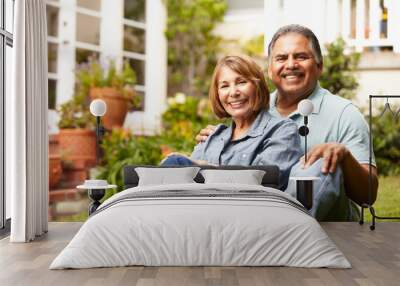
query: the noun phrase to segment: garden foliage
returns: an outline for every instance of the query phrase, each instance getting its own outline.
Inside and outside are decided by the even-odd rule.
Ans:
[[[193,151],[193,149],[196,144],[195,137],[201,129],[210,124],[216,124],[221,122],[213,113],[207,98],[203,98],[188,96],[182,93],[179,93],[168,99],[168,109],[163,113],[162,118],[163,129],[161,135],[163,143],[168,146],[171,150],[189,154]]]
[[[323,64],[323,72],[319,80],[322,87],[326,88],[332,93],[351,100],[354,97],[358,84],[356,77],[354,74],[358,65],[360,57],[360,53],[353,52],[346,54],[346,44],[344,40],[339,37],[336,41],[326,45],[325,46],[327,52],[324,57]]]
[[[172,95],[178,92],[182,92],[194,96],[204,96],[207,92],[211,75],[217,60],[217,56],[222,38],[212,34],[216,24],[222,22],[227,6],[224,0],[166,0],[168,13],[167,26],[165,33],[168,43],[168,94]]]
[[[119,187],[117,191],[122,191],[121,187],[123,186],[122,175],[123,167],[127,165],[158,165],[161,159],[161,151],[159,137],[146,137],[134,136],[129,130],[121,129],[113,129],[110,133],[105,136],[101,146],[103,151],[102,166],[97,168],[97,177],[100,178],[105,179],[111,184],[115,184]]]
[[[399,175],[400,173],[400,118],[395,118],[391,112],[387,111],[381,118],[377,117],[373,117],[372,124],[372,130],[374,151],[378,167],[378,171],[380,175]]]

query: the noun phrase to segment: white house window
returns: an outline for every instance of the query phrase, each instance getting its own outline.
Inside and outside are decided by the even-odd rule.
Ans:
[[[77,6],[89,9],[91,10],[100,11],[101,4],[101,0],[77,0]],[[134,0],[133,2],[135,2]]]
[[[130,65],[136,72],[137,80],[135,88],[137,96],[141,97],[141,106],[136,110],[145,110],[144,102],[144,98],[146,94],[145,79],[145,74],[146,62],[145,53],[146,45],[145,41],[146,37],[145,11],[146,7],[146,3],[144,0],[138,1],[134,1],[124,0],[124,9],[123,32],[123,49],[124,61],[128,61]]]
[[[77,0],[76,27],[76,40],[75,61],[78,65],[88,61],[89,58],[96,59],[100,59],[100,51],[101,53],[100,40],[101,14],[100,12],[101,6],[100,0]]]
[[[145,0],[137,0],[133,1],[129,0],[124,0],[124,18],[144,23],[145,21]]]
[[[100,57],[100,52],[93,51],[93,50],[78,48],[76,48],[75,58],[76,64],[80,64],[87,63],[89,59],[89,58],[93,60],[98,60]]]
[[[97,13],[93,14],[86,14],[82,12],[78,13],[77,12],[76,38],[77,42],[95,45],[95,46],[99,47],[100,41],[100,17]],[[95,14],[97,16],[91,16]],[[85,10],[80,10],[83,11]]]
[[[59,16],[59,1],[47,1],[46,4],[47,30],[48,32],[48,93],[48,108],[52,110],[56,108],[56,101],[57,75],[57,68],[58,52],[59,40],[58,36]]]
[[[128,62],[135,71],[137,78],[135,89],[138,96],[142,98],[142,106],[127,116],[126,126],[134,130],[143,130],[147,133],[153,133],[158,129],[160,114],[163,108],[163,103],[159,100],[166,97],[166,41],[164,36],[166,16],[165,3],[161,0],[116,0],[112,1],[96,0],[45,0],[47,7],[49,66],[49,109],[55,109],[65,102],[73,97],[74,93],[76,65],[87,62],[89,57],[97,59],[103,63],[113,60],[120,67],[124,61]],[[57,114],[54,110],[50,112],[55,115],[50,116],[50,128],[57,133]],[[157,82],[157,85],[150,86],[148,82]],[[153,102],[158,102],[158,106],[154,106]]]

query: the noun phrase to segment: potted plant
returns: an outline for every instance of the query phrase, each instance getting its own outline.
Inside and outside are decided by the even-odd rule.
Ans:
[[[115,65],[115,62],[111,61],[108,68],[102,67],[98,61],[90,60],[88,64],[82,66],[77,70],[76,75],[77,82],[80,94],[85,95],[89,94],[91,100],[98,98],[103,99],[107,105],[107,111],[103,118],[103,123],[106,129],[111,129],[114,127],[122,127],[128,110],[140,105],[139,99],[136,95],[134,89],[134,85],[136,82],[136,77],[135,73],[128,62],[124,62],[122,69],[118,71]]]
[[[94,129],[95,121],[95,117],[91,115],[84,97],[76,94],[72,99],[62,104],[59,110],[60,115],[59,126],[60,130],[59,135],[59,143],[62,154],[63,168],[66,172],[63,172],[63,182],[69,182],[68,185],[63,187],[69,187],[84,180],[87,175],[87,169],[94,166],[96,163],[96,138]]]
[[[57,185],[61,177],[62,170],[61,163],[61,158],[59,148],[59,144],[58,135],[54,134],[50,134],[52,135],[49,135],[49,150],[48,154],[49,166],[49,189],[54,189]]]

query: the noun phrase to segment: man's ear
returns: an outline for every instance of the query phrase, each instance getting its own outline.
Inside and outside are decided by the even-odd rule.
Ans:
[[[269,79],[272,79],[272,76],[271,63],[268,63],[267,71]]]
[[[323,71],[323,63],[322,61],[319,65],[318,63],[319,75],[321,75]]]

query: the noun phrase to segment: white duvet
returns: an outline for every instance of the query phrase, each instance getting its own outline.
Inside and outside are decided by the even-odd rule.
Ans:
[[[50,269],[106,267],[136,265],[157,266],[279,266],[351,268],[350,264],[342,253],[330,239],[314,218],[307,214],[297,201],[290,196],[275,189],[251,185],[215,184],[193,184],[137,187],[129,189],[117,194],[102,204],[97,212],[87,220],[72,240],[50,265]],[[177,190],[173,197],[136,197],[142,195],[167,192]],[[191,191],[210,195],[190,196]],[[227,196],[217,196],[221,193],[228,192]],[[260,196],[252,196],[252,190]]]

